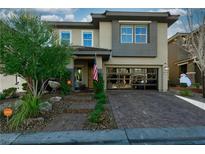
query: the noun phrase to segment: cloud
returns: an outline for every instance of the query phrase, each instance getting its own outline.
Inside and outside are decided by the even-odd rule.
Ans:
[[[53,21],[75,21],[75,17],[74,13],[78,10],[76,9],[71,9],[73,8],[68,9],[64,9],[46,8],[32,8],[30,9],[24,9],[25,10],[28,12],[30,12],[35,15],[40,16],[42,20]],[[6,18],[10,16],[19,12],[23,9],[20,9],[0,9],[0,18]]]
[[[81,22],[91,22],[92,20],[92,19],[91,15],[88,15],[82,19]]]
[[[74,21],[75,19],[75,18],[74,14],[68,14],[67,16],[66,14],[64,20],[67,21]]]
[[[41,18],[41,20],[50,21],[63,21],[63,18],[59,16],[55,15],[42,15]]]

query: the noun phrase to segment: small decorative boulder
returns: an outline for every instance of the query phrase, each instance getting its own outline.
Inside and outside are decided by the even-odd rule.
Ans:
[[[50,112],[52,109],[52,104],[48,102],[43,102],[39,104],[40,113]]]
[[[50,102],[53,102],[51,103],[56,102],[57,102],[61,101],[62,97],[56,96],[57,97],[52,97],[50,98]]]

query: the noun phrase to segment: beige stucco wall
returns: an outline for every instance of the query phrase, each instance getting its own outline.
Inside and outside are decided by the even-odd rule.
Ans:
[[[16,76],[10,75],[5,76],[1,74],[0,75],[0,92],[1,92],[5,89],[7,89],[13,87],[17,88],[18,93],[19,92],[20,92],[24,91],[22,89],[22,84],[26,82],[21,78],[19,77],[18,76],[17,81],[19,82],[16,86]]]
[[[108,49],[112,49],[112,23],[110,22],[100,22],[99,25],[99,47],[102,48]]]
[[[99,47],[99,30],[97,29],[55,29],[56,36],[57,35],[60,39],[60,32],[63,31],[70,31],[71,33],[71,44],[74,45],[78,45],[82,46],[83,45],[82,34],[83,31],[89,31],[93,32],[93,47]]]
[[[103,67],[104,79],[106,79],[106,66],[110,66],[110,65],[114,66],[115,65],[119,66],[123,66],[127,65],[147,68],[152,67],[158,68],[159,72],[158,81],[159,79],[159,91],[167,91],[168,87],[168,71],[164,68],[168,67],[168,57],[167,38],[167,28],[168,28],[166,23],[158,23],[158,28],[157,53],[157,57],[153,58],[141,58],[143,57],[138,58],[114,57],[110,58],[109,61],[103,62]]]

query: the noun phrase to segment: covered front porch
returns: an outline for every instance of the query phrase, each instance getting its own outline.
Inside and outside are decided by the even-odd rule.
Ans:
[[[73,58],[68,66],[68,70],[71,72],[72,88],[74,90],[88,90],[93,89],[93,77],[92,79],[93,67],[94,63],[96,62],[99,74],[100,73],[102,73],[102,63],[110,58],[110,53],[111,51],[106,49],[90,47],[78,46],[73,46],[74,50],[75,49]]]

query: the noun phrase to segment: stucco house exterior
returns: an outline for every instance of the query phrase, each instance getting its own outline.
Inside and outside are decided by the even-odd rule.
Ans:
[[[155,89],[166,92],[168,88],[168,54],[167,31],[168,27],[172,25],[180,17],[176,15],[172,15],[168,12],[120,12],[106,11],[102,14],[94,13],[91,14],[92,18],[92,22],[48,22],[54,27],[55,31],[59,38],[59,43],[65,43],[72,46],[75,50],[74,57],[71,62],[67,67],[71,74],[74,89],[81,87],[92,88],[92,72],[94,60],[95,58],[96,60],[98,71],[103,74],[106,89]],[[1,79],[0,82],[2,86]]]
[[[172,86],[179,85],[179,78],[181,73],[183,73],[187,74],[190,79],[191,79],[192,83],[200,83],[200,85],[202,81],[201,78],[201,74],[200,70],[195,62],[194,58],[185,50],[184,49],[185,42],[183,41],[187,40],[185,38],[190,34],[188,33],[177,33],[168,39],[168,53],[169,77],[169,84]]]

